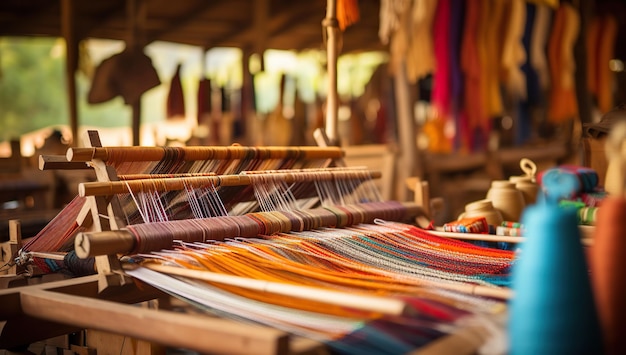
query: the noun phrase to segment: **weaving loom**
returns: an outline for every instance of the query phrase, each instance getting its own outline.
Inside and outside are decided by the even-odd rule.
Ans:
[[[95,168],[99,182],[81,184],[79,198],[68,207],[76,223],[61,222],[67,229],[61,234],[75,236],[76,253],[85,258],[95,257],[100,298],[132,303],[162,294],[149,287],[139,292],[130,276],[218,315],[250,320],[275,329],[211,319],[200,322],[197,317],[162,311],[139,310],[84,297],[94,296],[95,276],[67,281],[69,288],[84,288],[77,296],[27,288],[0,293],[1,303],[18,307],[2,309],[2,319],[9,319],[0,338],[4,347],[26,341],[8,338],[13,326],[19,329],[29,317],[119,332],[173,346],[179,346],[205,352],[250,352],[285,353],[295,351],[286,334],[302,335],[325,343],[337,351],[356,352],[372,349],[394,353],[405,352],[458,329],[454,322],[469,315],[480,317],[498,314],[502,303],[470,295],[482,293],[490,297],[507,298],[508,291],[497,286],[505,284],[513,254],[436,237],[409,225],[379,221],[404,220],[422,213],[418,205],[377,201],[366,181],[379,175],[362,169],[316,170],[342,155],[336,148],[279,148],[262,150],[244,147],[209,149],[115,148],[92,148],[68,150],[67,165],[82,160]],[[233,340],[231,344],[152,334],[142,326],[148,318],[197,336],[211,330],[216,341],[225,336]],[[110,320],[101,321],[82,319],[74,313],[80,309]],[[169,201],[169,208],[153,208],[156,201]],[[292,193],[291,207],[285,209],[283,197]],[[354,202],[347,199],[363,186],[368,193],[359,192]],[[131,316],[124,321],[136,326],[119,327],[125,313]],[[130,255],[121,266],[118,254]],[[71,237],[53,245],[67,244]],[[249,212],[260,205],[262,212]]]

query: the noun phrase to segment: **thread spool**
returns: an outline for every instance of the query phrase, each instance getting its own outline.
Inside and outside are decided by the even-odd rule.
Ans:
[[[486,195],[487,199],[491,200],[494,207],[500,211],[503,219],[507,221],[519,221],[522,212],[525,206],[524,198],[521,192],[515,188],[515,184],[507,180],[497,180],[492,182],[491,187]]]
[[[601,335],[585,257],[580,240],[580,234],[577,224],[576,210],[572,208],[560,208],[553,198],[527,208],[522,219],[527,237],[522,247],[521,258],[513,265],[512,280],[515,296],[511,302],[509,325],[511,354],[602,354]],[[554,181],[561,184],[560,189],[570,189],[576,186],[575,176],[571,176]]]

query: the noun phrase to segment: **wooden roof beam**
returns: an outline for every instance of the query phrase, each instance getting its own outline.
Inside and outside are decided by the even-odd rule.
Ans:
[[[304,14],[311,14],[312,10],[318,8],[317,4],[313,1],[309,2],[291,1],[289,7],[284,8],[284,10],[276,14],[270,14],[269,24],[267,26],[270,30],[268,36],[270,38],[283,30],[286,25],[292,22],[295,17],[300,17]],[[237,28],[221,36],[219,41],[214,41],[211,46],[218,47],[234,42],[253,42],[256,38],[255,29],[254,25],[241,28]]]
[[[90,35],[97,29],[104,27],[108,27],[107,25],[111,23],[113,20],[118,19],[124,23],[126,12],[126,7],[122,5],[124,1],[120,1],[116,4],[111,4],[112,1],[107,2],[111,5],[109,10],[101,14],[99,14],[97,19],[91,18],[89,22],[82,29],[86,38]]]
[[[12,20],[4,22],[4,24],[0,23],[0,34],[9,33],[14,33],[18,34],[21,32],[29,33],[28,29],[34,27],[33,24],[46,23],[49,19],[53,18],[58,25],[58,19],[61,9],[60,1],[46,1],[48,2],[38,3],[32,6],[34,10],[29,16],[13,16]]]
[[[156,31],[147,36],[147,44],[160,39],[165,35],[169,33],[173,32],[179,29],[203,14],[213,9],[222,4],[222,2],[218,1],[212,1],[202,0],[188,11],[170,24],[169,26],[158,31]]]

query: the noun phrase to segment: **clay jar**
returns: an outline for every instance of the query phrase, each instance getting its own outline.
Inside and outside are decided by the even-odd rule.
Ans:
[[[503,221],[502,215],[499,210],[495,209],[493,205],[491,200],[483,199],[470,203],[465,206],[465,212],[460,215],[459,219],[465,218],[480,217],[485,217],[489,225],[499,226]]]
[[[487,199],[491,200],[494,207],[500,211],[504,220],[507,221],[519,221],[522,212],[525,206],[525,201],[522,192],[516,188],[515,184],[507,180],[497,180],[492,182],[491,187],[487,194]]]
[[[524,199],[525,205],[530,205],[535,203],[539,189],[539,185],[534,182],[532,177],[528,176],[510,176],[509,181],[515,184],[515,188],[521,192]]]

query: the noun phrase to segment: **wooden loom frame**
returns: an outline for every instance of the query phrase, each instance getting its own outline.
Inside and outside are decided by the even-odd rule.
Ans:
[[[183,347],[203,352],[283,354],[309,352],[313,349],[323,349],[318,342],[291,336],[284,332],[263,326],[258,326],[204,316],[181,314],[163,310],[155,310],[123,305],[167,297],[163,293],[145,284],[140,287],[124,274],[116,255],[96,256],[96,263],[99,273],[95,275],[39,285],[0,290],[0,348],[12,347],[75,331],[84,327],[127,335],[173,346]],[[110,195],[89,196],[80,214],[80,225],[90,225],[89,231],[103,231],[119,229],[115,219],[117,206]],[[95,169],[97,181],[104,182],[116,180],[116,172],[101,159],[90,159],[89,166]],[[55,168],[70,169],[89,167],[85,164],[48,156],[40,159],[41,169]],[[101,145],[97,132],[93,131],[88,133],[88,143],[93,149]],[[147,323],[160,324],[158,332],[150,326],[145,327]],[[17,248],[17,243],[13,242],[11,251]],[[229,342],[219,341],[228,336]],[[191,336],[182,337],[178,334],[187,334]]]

